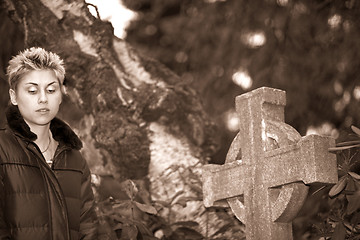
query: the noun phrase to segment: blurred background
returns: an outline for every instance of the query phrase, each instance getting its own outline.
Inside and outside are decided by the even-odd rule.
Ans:
[[[89,10],[95,16],[104,21],[110,21],[114,29],[114,34],[128,43],[135,49],[145,55],[157,60],[179,76],[176,80],[196,91],[207,113],[217,126],[215,135],[219,138],[219,149],[209,158],[212,163],[223,163],[231,142],[238,131],[238,124],[241,118],[235,111],[235,97],[256,88],[266,86],[285,90],[287,94],[287,105],[285,109],[285,121],[292,126],[303,135],[315,133],[333,136],[340,141],[348,135],[351,124],[360,127],[360,115],[358,106],[360,99],[360,84],[359,80],[360,64],[360,1],[352,0],[158,0],[87,0]],[[4,123],[4,110],[8,102],[8,87],[5,74],[5,69],[10,58],[24,48],[24,31],[11,21],[7,10],[0,8],[0,124]],[[335,200],[328,200],[327,189],[317,195],[312,192],[294,224],[295,239],[309,239],[310,230],[317,224],[323,229],[324,221],[330,211],[326,203],[337,204]],[[356,204],[357,216],[360,220],[360,201],[353,199]],[[125,164],[137,165],[131,158]],[[133,166],[135,172],[139,172],[139,166]],[[123,148],[132,147],[131,142]],[[112,184],[109,188],[115,191]],[[108,146],[113,151],[113,145]]]
[[[111,21],[115,35],[129,42],[135,49],[161,62],[181,77],[181,81],[191,86],[198,92],[206,111],[217,125],[221,141],[220,149],[212,158],[213,162],[219,163],[223,162],[228,148],[237,131],[239,118],[234,109],[234,100],[236,96],[256,88],[266,86],[281,89],[287,91],[286,121],[303,135],[316,132],[336,137],[352,125],[358,126],[360,119],[358,105],[360,98],[359,68],[360,64],[359,19],[360,11],[359,0],[254,0],[250,1],[232,0],[112,0],[104,1],[88,0],[90,11],[95,15],[97,6],[101,19]],[[7,62],[11,56],[23,48],[23,34],[8,17],[3,9],[0,13],[0,59],[1,113],[7,102],[7,87],[4,73]]]

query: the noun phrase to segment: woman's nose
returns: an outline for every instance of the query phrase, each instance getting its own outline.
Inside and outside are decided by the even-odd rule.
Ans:
[[[47,103],[48,99],[47,100],[47,95],[45,91],[40,91],[39,99],[39,103]]]

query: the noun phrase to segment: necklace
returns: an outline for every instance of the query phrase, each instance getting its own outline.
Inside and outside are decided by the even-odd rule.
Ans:
[[[49,134],[49,141],[48,145],[44,151],[41,151],[41,153],[45,153],[49,148],[51,143],[51,137]]]

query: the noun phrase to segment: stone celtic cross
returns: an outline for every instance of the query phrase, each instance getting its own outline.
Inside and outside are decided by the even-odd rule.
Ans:
[[[263,87],[237,97],[236,102],[236,109],[240,118],[240,130],[231,145],[224,165],[208,165],[204,166],[202,177],[203,183],[204,205],[208,207],[216,205],[217,201],[226,200],[237,218],[246,225],[246,240],[293,240],[291,222],[296,216],[307,196],[308,188],[305,184],[318,182],[323,183],[337,183],[337,173],[336,156],[328,152],[328,148],[334,146],[335,142],[333,138],[313,135],[303,137],[293,128],[284,122],[284,108],[286,104],[286,96],[284,91]]]

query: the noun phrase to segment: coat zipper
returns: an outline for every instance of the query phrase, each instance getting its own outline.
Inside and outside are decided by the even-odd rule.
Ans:
[[[51,239],[53,239],[52,228],[53,230],[52,216],[52,210],[50,204],[50,196],[49,191],[47,186],[45,186],[45,189],[48,203],[49,221],[49,230],[50,230],[49,234]],[[28,149],[30,149],[37,157],[39,151],[41,153],[36,145],[28,145]],[[45,185],[47,181],[44,179],[47,178],[43,175],[45,174],[40,167],[40,171]],[[42,161],[41,158],[40,161]]]
[[[46,165],[44,166],[49,169],[52,175],[58,186],[60,186],[60,183],[59,183],[55,174],[53,171],[53,167],[57,159],[57,156],[67,148],[61,148],[58,152],[57,150],[59,149],[56,149],[53,162],[51,168],[50,167],[46,162],[46,160],[42,154],[40,150],[36,144],[33,144],[30,148],[30,150],[36,154],[40,159],[40,164]],[[63,193],[61,187],[59,188],[60,192],[60,199],[61,203],[65,206],[65,209],[61,209],[66,221],[66,225],[68,230],[67,232],[67,236],[69,240],[71,239],[70,236],[70,230],[68,222],[68,218],[67,209],[65,198]],[[50,199],[49,192],[47,188],[45,188],[47,193],[48,202],[49,204],[48,205],[50,216],[52,212],[50,204]],[[44,174],[45,174],[42,170],[41,172],[44,180],[45,182],[45,178]],[[51,230],[52,228],[52,222],[50,217],[50,222]],[[52,233],[51,235],[51,239],[53,239]]]
[[[58,146],[55,151],[51,168],[49,166],[46,162],[46,160],[45,162],[47,166],[48,167],[49,167],[56,180],[58,185],[60,186],[60,184],[58,181],[54,171],[55,171],[54,168],[55,165],[58,161],[58,156],[63,152],[69,148],[65,147],[62,147],[58,145]],[[71,236],[70,231],[69,220],[67,212],[67,205],[65,200],[65,196],[61,187],[59,189],[61,196],[61,200],[63,204],[65,207],[65,209],[62,209],[63,215],[64,215],[66,220],[67,220],[66,224],[68,229],[68,234],[69,240]],[[45,158],[43,159],[45,160]]]

